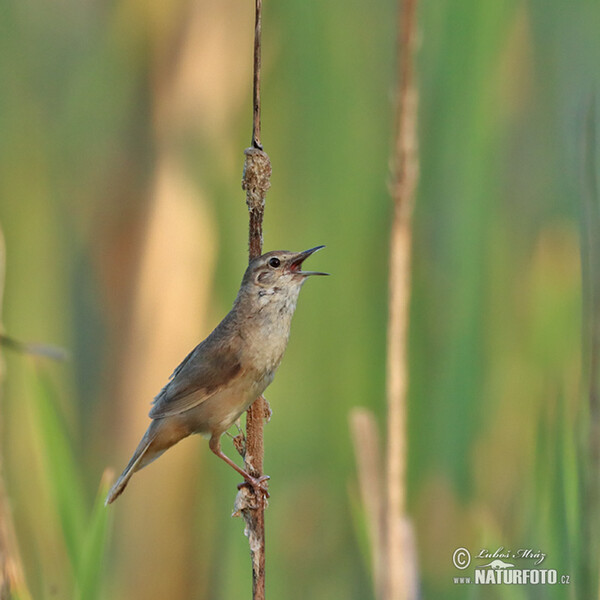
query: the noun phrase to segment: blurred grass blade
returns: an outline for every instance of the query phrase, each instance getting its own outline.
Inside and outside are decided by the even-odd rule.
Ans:
[[[4,600],[5,596],[13,600],[31,600],[31,595],[27,586],[13,522],[12,514],[3,481],[0,479],[0,598]]]
[[[26,354],[48,358],[57,361],[62,362],[67,360],[69,356],[66,350],[59,347],[46,344],[22,342],[12,337],[0,333],[0,345],[8,349]]]
[[[46,374],[41,369],[35,369],[30,379],[33,385],[32,404],[34,411],[34,426],[36,430],[36,436],[40,441],[45,470],[47,474],[49,488],[55,504],[62,528],[66,547],[74,572],[77,572],[85,529],[85,505],[80,473],[78,471],[66,426],[58,408],[53,387]]]
[[[369,525],[368,520],[358,487],[353,483],[348,483],[347,487],[348,505],[352,525],[356,539],[356,544],[363,562],[365,570],[370,576],[375,598],[377,589],[376,574],[373,565],[373,548],[370,536]]]
[[[77,576],[75,600],[95,600],[100,597],[103,569],[112,512],[105,508],[104,501],[114,477],[112,470],[108,469],[103,474],[92,512],[83,546],[83,550]]]
[[[383,508],[381,472],[382,461],[380,447],[379,434],[374,414],[369,410],[362,408],[353,408],[349,417],[351,433],[357,467],[360,496],[364,517],[366,521],[368,544],[370,551],[371,567],[376,597],[381,598],[383,587],[385,546],[384,533],[382,529],[383,521]]]

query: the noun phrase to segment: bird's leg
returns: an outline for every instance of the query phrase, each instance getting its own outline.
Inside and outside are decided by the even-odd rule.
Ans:
[[[241,475],[244,479],[252,488],[257,495],[259,491],[267,498],[269,498],[269,494],[267,490],[266,481],[270,478],[266,474],[258,478],[252,476],[240,467],[232,460],[223,453],[220,446],[220,435],[212,436],[209,442],[209,446],[212,452],[224,461]],[[239,484],[238,489],[244,484]]]

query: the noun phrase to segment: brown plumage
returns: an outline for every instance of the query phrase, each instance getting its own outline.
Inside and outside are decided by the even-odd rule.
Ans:
[[[252,260],[244,275],[241,286],[232,309],[207,338],[192,351],[175,370],[168,382],[154,400],[149,415],[152,421],[127,466],[108,494],[106,504],[112,503],[124,490],[133,474],[156,459],[166,450],[190,434],[199,433],[210,438],[209,447],[218,456],[239,472],[250,485],[264,489],[263,482],[254,478],[238,466],[220,450],[220,437],[270,384],[279,365],[288,342],[291,322],[300,289],[309,275],[326,275],[326,273],[301,271],[301,265],[305,259],[322,246],[302,252],[274,251]]]

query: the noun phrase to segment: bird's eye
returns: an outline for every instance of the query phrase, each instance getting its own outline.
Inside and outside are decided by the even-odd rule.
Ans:
[[[279,259],[275,257],[272,257],[268,262],[268,263],[271,267],[275,268],[279,267],[281,263]]]

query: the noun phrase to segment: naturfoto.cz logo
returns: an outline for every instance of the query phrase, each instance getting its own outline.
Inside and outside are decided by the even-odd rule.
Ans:
[[[473,576],[466,576],[454,577],[454,584],[504,585],[552,585],[561,584],[565,585],[570,583],[570,576],[566,574],[561,574],[555,569],[529,568],[541,565],[547,555],[539,550],[527,549],[519,549],[514,552],[501,547],[493,552],[483,548],[474,558],[466,547],[459,547],[453,552],[452,559],[453,565],[462,572],[469,567],[473,560],[481,560],[482,564],[474,564]]]

